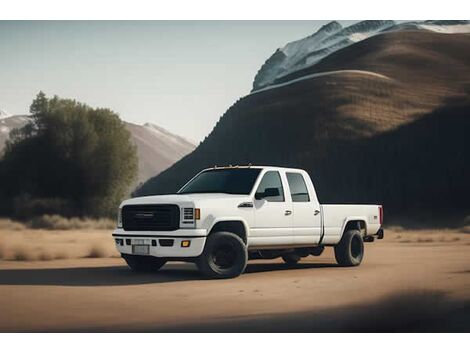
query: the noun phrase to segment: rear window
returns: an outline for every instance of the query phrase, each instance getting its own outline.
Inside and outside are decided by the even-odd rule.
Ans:
[[[309,195],[305,181],[303,177],[300,173],[286,173],[292,199],[293,202],[309,202],[310,200]]]

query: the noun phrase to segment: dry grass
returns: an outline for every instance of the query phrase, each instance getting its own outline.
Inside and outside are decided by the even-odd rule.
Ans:
[[[58,260],[63,259],[67,259],[71,257],[67,254],[69,253],[63,252],[59,252],[54,255],[54,259]]]
[[[38,260],[43,261],[49,261],[54,259],[54,257],[51,253],[47,252],[43,252],[39,254]]]
[[[420,243],[431,243],[435,241],[435,239],[431,237],[418,237],[417,242]]]
[[[104,258],[109,256],[107,251],[103,246],[98,244],[94,244],[90,249],[88,255],[85,257],[92,258]]]
[[[21,231],[25,229],[27,227],[23,224],[18,222],[13,221],[10,219],[4,218],[0,218],[0,228],[9,230],[14,231]]]
[[[3,218],[0,222],[0,259],[6,260],[25,261],[45,261],[91,257],[98,258],[118,256],[113,239],[111,235],[112,231],[103,228],[104,226],[99,225],[99,229],[88,228],[91,222],[79,229],[69,229],[65,230],[61,229],[48,230],[42,229],[33,229]]]
[[[469,225],[462,227],[460,230],[460,232],[468,234],[470,234],[470,225]]]
[[[36,257],[33,252],[29,249],[24,247],[18,247],[13,250],[13,257],[12,255],[13,260],[20,261],[32,261],[36,259]]]
[[[401,226],[388,226],[390,227],[386,227],[387,232],[388,231],[397,232],[403,232],[406,230]]]
[[[412,244],[414,243],[425,244],[438,244],[440,245],[448,243],[462,242],[466,242],[470,241],[470,237],[463,235],[462,229],[458,230],[450,229],[437,229],[415,230],[411,230],[400,228],[391,227],[385,229],[385,241],[389,241]]]
[[[65,218],[59,215],[42,215],[44,216],[37,217],[33,219],[29,222],[29,227],[36,229],[64,230],[79,229],[113,229],[115,226],[115,222],[110,219],[104,218],[99,219],[83,218],[74,217],[72,218]]]

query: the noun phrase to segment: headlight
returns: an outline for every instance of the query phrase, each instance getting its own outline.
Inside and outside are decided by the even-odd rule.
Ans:
[[[196,226],[196,220],[200,220],[200,216],[201,216],[199,208],[185,207],[183,209],[182,207],[181,220],[181,227],[186,228],[195,228]]]
[[[117,226],[118,228],[122,228],[122,209],[121,207],[118,211],[117,222]]]

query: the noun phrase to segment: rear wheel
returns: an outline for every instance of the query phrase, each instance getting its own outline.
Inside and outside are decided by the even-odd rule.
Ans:
[[[158,271],[167,261],[167,259],[150,256],[131,255],[127,254],[122,254],[123,259],[125,260],[127,264],[133,271],[140,272],[149,272]]]
[[[211,235],[207,238],[204,250],[200,257],[197,259],[196,263],[199,269],[206,277],[213,278],[231,278],[236,277],[243,273],[247,265],[248,255],[246,246],[240,237],[235,234],[228,232],[218,232]]]
[[[363,239],[359,230],[348,230],[343,236],[339,244],[334,247],[335,257],[338,263],[342,266],[358,266],[361,262],[363,258],[364,254],[364,246]]]
[[[293,265],[297,264],[300,260],[301,258],[298,254],[292,253],[288,253],[283,255],[282,254],[282,258],[285,263],[289,265]]]

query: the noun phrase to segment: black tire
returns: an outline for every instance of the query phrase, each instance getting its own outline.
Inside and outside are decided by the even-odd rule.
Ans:
[[[127,254],[122,254],[123,259],[125,260],[127,264],[133,271],[140,272],[151,272],[158,271],[167,261],[167,259],[150,256],[133,255]]]
[[[323,253],[325,248],[323,247],[325,246],[317,246],[319,247],[314,247],[310,249],[310,254],[314,256],[319,256]]]
[[[247,264],[248,256],[247,247],[240,237],[230,232],[219,232],[212,234],[207,238],[204,250],[200,257],[197,259],[196,263],[200,271],[208,278],[217,278],[221,279],[228,278],[233,278],[238,276],[244,272]]]
[[[301,257],[298,255],[294,253],[287,253],[283,255],[282,254],[282,258],[285,263],[289,265],[294,265],[298,263],[300,261]]]
[[[337,262],[342,266],[358,266],[361,262],[363,258],[364,254],[364,246],[363,239],[359,230],[348,230],[343,236],[340,242],[334,247],[335,257]]]

